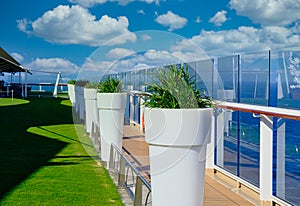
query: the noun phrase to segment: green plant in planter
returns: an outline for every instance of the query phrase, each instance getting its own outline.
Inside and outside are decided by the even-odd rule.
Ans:
[[[69,79],[68,84],[75,85],[76,81],[77,80],[72,80],[74,79],[70,80]]]
[[[89,82],[86,80],[77,80],[75,84],[77,86],[81,87],[85,87],[85,85]]]
[[[103,93],[122,93],[123,91],[122,81],[118,79],[110,78],[107,79],[100,82],[98,88],[98,92]]]
[[[93,82],[88,82],[85,86],[85,88],[96,89],[98,89],[99,85],[99,83]]]
[[[149,89],[148,91],[152,94],[144,93],[142,96],[146,97],[146,100],[144,104],[146,107],[155,108],[205,108],[212,107],[212,102],[210,98],[196,89],[195,86],[195,77],[190,77],[187,65],[183,66],[172,65],[160,69],[155,73],[153,73],[154,76],[159,82],[149,85]]]

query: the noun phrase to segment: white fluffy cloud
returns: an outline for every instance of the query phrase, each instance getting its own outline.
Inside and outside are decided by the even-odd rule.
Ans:
[[[262,51],[270,49],[281,48],[296,45],[300,43],[300,28],[296,27],[289,29],[284,27],[280,27],[272,26],[264,27],[260,29],[252,27],[241,26],[237,29],[228,30],[220,31],[208,31],[202,30],[200,34],[191,38],[192,41],[196,43],[199,47],[211,57],[220,56],[226,56],[238,53],[242,53]],[[188,47],[187,41],[183,41],[173,49],[182,50]]]
[[[131,2],[137,1],[138,0],[71,0],[68,1],[74,4],[78,4],[84,7],[89,8],[94,6],[98,4],[103,4],[109,2],[116,2],[120,5],[126,5]],[[160,1],[163,1],[161,0],[139,0],[138,1],[147,3],[149,4],[154,3],[157,5],[159,5]]]
[[[173,31],[173,30],[182,28],[186,25],[187,21],[187,19],[178,15],[173,13],[172,11],[168,11],[167,13],[159,16],[155,19],[156,22],[166,27],[169,27],[168,31]]]
[[[123,48],[113,48],[115,49],[111,49],[106,55],[108,58],[115,59],[119,59],[125,57],[129,55],[135,54],[135,51],[129,49]]]
[[[29,70],[33,70],[33,74],[34,72],[34,70],[46,72],[51,72],[56,73],[60,72],[65,75],[74,74],[78,73],[79,71],[79,67],[68,60],[60,58],[38,58],[29,64],[25,66],[29,68]]]
[[[201,23],[202,21],[199,16],[197,16],[195,22],[197,23]]]
[[[55,83],[57,76],[58,72],[62,72],[61,73],[62,80],[61,81],[66,83],[70,78],[75,79],[79,72],[79,67],[75,64],[71,62],[68,60],[60,58],[38,58],[28,64],[24,65],[32,74],[27,76],[27,82],[32,82],[36,83],[37,81],[44,82],[48,82]]]
[[[23,61],[24,59],[24,57],[20,54],[16,53],[12,53],[12,55],[19,63]]]
[[[236,10],[237,14],[243,16],[247,16],[256,23],[261,24],[265,26],[269,25],[277,26],[288,25],[296,20],[300,19],[300,0],[230,0],[230,7]]]
[[[161,66],[185,62],[189,62],[202,59],[201,58],[201,54],[200,56],[199,53],[190,51],[189,52],[185,51],[173,50],[175,51],[157,50],[148,50],[142,54],[136,55],[129,59],[126,59],[127,65],[131,65],[132,68],[136,68],[138,64],[139,66],[137,67],[145,67],[145,65],[148,65],[148,68]]]
[[[139,10],[137,10],[137,13],[143,15],[145,15],[145,13],[143,9]]]
[[[209,21],[209,22],[213,23],[217,26],[221,26],[223,23],[227,21],[227,17],[226,16],[227,12],[224,10],[217,12],[214,17],[212,17]]]
[[[114,63],[114,61],[98,61],[88,58],[87,58],[83,65],[82,65],[80,69],[82,74],[82,72],[94,72],[96,73],[100,71],[105,71],[112,67],[112,66]]]
[[[150,50],[143,52],[139,53],[115,60],[109,61],[104,60],[102,61],[99,60],[97,61],[89,59],[82,65],[80,75],[81,77],[85,76],[90,80],[97,80],[101,79],[101,75],[104,73],[112,73],[126,71],[149,68],[157,67],[166,65],[192,61],[199,60],[199,55],[195,53],[191,52],[174,51],[158,50]],[[113,49],[108,53],[121,53]],[[117,49],[121,52],[122,50]]]
[[[100,20],[96,20],[96,17],[90,14],[88,10],[77,5],[72,7],[60,5],[54,9],[43,14],[44,15],[31,23],[28,19],[18,20],[18,28],[22,31],[32,35],[40,37],[49,42],[61,44],[77,44],[93,46],[100,46],[108,43],[113,44],[121,44],[130,41],[135,41],[136,37],[134,33],[131,33],[128,29],[129,24],[128,19],[124,16],[119,17],[116,19],[106,15],[102,16]],[[113,38],[117,38],[112,41],[109,41]]]
[[[160,51],[154,50],[149,50],[146,52],[145,53],[143,57],[145,60],[147,64],[147,61],[152,62],[159,62],[166,61],[167,64],[170,61],[174,61],[173,58],[174,58],[169,52],[164,50]]]

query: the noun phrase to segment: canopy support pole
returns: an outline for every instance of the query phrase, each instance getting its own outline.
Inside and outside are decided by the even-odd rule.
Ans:
[[[57,91],[60,78],[61,74],[62,73],[58,72],[56,82],[54,88],[53,97],[57,98],[57,92],[59,91]]]
[[[25,86],[24,97],[27,98],[27,75],[28,71],[26,71],[25,74],[25,78],[24,82]]]

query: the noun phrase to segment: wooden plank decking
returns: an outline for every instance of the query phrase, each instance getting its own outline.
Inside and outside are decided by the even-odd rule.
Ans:
[[[144,176],[150,181],[150,176],[149,169],[150,171],[149,161],[148,144],[144,140],[144,135],[137,127],[133,126],[124,126],[123,150],[124,154],[135,163],[135,165]],[[205,206],[212,206],[225,205],[236,206],[240,205],[242,206],[253,205],[248,201],[232,191],[228,188],[219,183],[207,175],[206,174],[205,180],[204,203]]]

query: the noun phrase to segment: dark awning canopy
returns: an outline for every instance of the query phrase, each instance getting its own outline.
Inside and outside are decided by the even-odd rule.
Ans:
[[[18,62],[3,49],[0,46],[0,72],[14,73],[19,72],[26,72],[31,73],[26,69]]]

